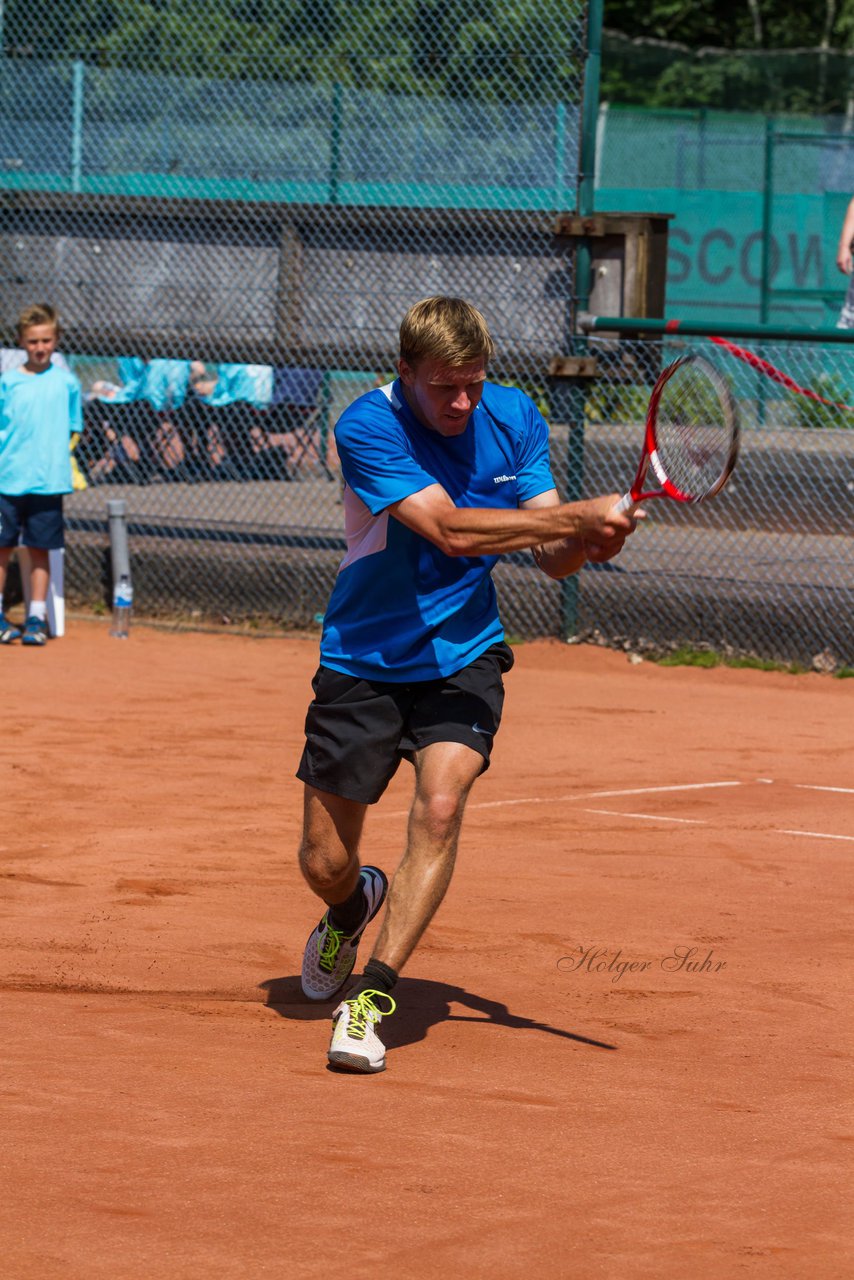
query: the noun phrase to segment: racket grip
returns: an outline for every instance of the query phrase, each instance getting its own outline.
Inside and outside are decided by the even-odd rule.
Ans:
[[[615,511],[620,514],[633,514],[636,504],[631,492],[627,492],[614,507]]]

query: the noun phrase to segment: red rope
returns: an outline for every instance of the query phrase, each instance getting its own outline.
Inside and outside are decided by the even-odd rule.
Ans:
[[[854,406],[828,400],[809,389],[801,386],[786,374],[756,354],[721,337],[711,336],[710,341],[722,347],[728,352],[793,392],[802,395],[827,406],[854,412]]]

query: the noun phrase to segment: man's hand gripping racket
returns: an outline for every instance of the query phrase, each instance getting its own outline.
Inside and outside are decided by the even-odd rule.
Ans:
[[[726,382],[712,365],[700,356],[690,355],[678,359],[662,371],[653,388],[646,417],[644,446],[636,476],[631,488],[614,507],[616,512],[632,514],[639,502],[652,498],[667,497],[681,502],[698,503],[718,493],[731,475],[738,455],[739,429],[736,406]],[[659,488],[645,488],[650,467]]]

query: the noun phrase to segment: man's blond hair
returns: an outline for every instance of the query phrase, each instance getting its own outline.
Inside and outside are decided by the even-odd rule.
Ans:
[[[52,324],[55,330],[58,339],[60,328],[58,312],[54,307],[47,303],[36,303],[25,307],[19,314],[17,324],[17,335],[19,342],[23,337],[25,330],[38,325]]]
[[[413,368],[423,359],[431,359],[448,366],[455,368],[482,362],[485,367],[494,354],[494,346],[485,318],[475,307],[459,298],[443,296],[433,296],[418,302],[409,308],[400,326],[400,357]]]

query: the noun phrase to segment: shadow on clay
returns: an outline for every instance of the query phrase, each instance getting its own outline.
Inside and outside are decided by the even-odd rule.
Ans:
[[[388,1049],[399,1048],[425,1039],[431,1027],[445,1021],[480,1023],[508,1029],[533,1031],[555,1036],[600,1049],[615,1050],[618,1046],[511,1013],[504,1004],[445,983],[403,977],[393,992],[398,1006],[394,1016],[383,1023],[383,1039]],[[299,975],[268,979],[258,986],[267,993],[266,1005],[283,1018],[301,1021],[328,1020],[337,1001],[311,1002],[302,994]],[[463,1013],[452,1010],[452,1006],[461,1006],[473,1012]]]

